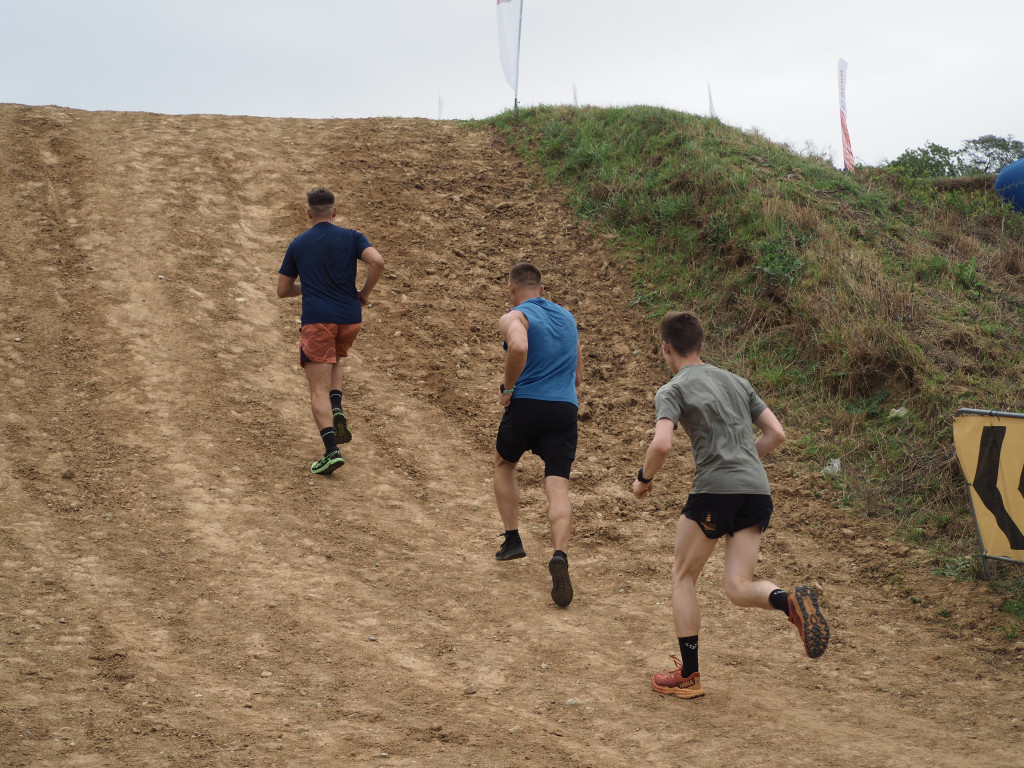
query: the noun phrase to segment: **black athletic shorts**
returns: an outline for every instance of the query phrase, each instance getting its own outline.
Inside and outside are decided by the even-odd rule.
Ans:
[[[545,463],[545,476],[555,476],[569,478],[571,466],[576,456],[578,433],[578,408],[574,403],[515,398],[505,410],[497,434],[496,449],[501,458],[515,464],[528,449],[540,457]]]
[[[754,526],[760,527],[762,531],[768,527],[773,510],[772,496],[765,494],[721,494],[699,493],[690,495],[682,511],[682,515],[696,522],[701,528],[707,538],[714,539]]]

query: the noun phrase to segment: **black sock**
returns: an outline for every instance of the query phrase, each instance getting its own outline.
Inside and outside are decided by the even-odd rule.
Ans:
[[[339,451],[336,439],[336,434],[333,427],[330,427],[320,430],[320,435],[323,441],[325,449],[325,455]]]
[[[555,550],[553,557],[560,557],[566,561],[566,564],[568,561],[567,553],[560,550]]]
[[[781,589],[777,589],[771,592],[768,599],[772,607],[789,615],[788,593]]]
[[[342,401],[342,392],[339,390],[332,390],[329,392],[332,409],[340,409]]]
[[[505,531],[505,542],[511,545],[518,543],[522,543],[518,529],[514,529]]]
[[[682,638],[678,638],[681,655],[682,665],[682,678],[688,677],[699,670],[698,661],[698,635]]]

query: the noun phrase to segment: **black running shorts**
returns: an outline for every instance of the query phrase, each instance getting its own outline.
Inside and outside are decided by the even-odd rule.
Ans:
[[[701,528],[707,538],[714,539],[754,526],[760,527],[762,531],[768,527],[773,510],[772,496],[765,494],[721,494],[699,493],[690,495],[682,511],[682,515],[696,522]]]
[[[574,403],[515,398],[505,410],[497,433],[496,449],[501,458],[511,463],[517,463],[528,449],[540,457],[545,463],[545,476],[555,476],[569,478],[571,466],[576,456],[578,433],[577,407]]]

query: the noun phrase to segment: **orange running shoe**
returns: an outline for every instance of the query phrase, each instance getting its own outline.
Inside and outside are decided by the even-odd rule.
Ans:
[[[703,696],[704,692],[700,682],[700,672],[695,672],[686,677],[682,677],[682,664],[679,658],[675,656],[670,656],[676,665],[676,669],[670,672],[658,673],[654,674],[651,681],[652,688],[659,693],[688,699]]]
[[[797,586],[788,598],[789,612],[789,621],[795,625],[799,633],[807,654],[811,658],[818,658],[823,654],[827,647],[829,641],[830,633],[827,622],[819,608],[816,592],[809,586]]]

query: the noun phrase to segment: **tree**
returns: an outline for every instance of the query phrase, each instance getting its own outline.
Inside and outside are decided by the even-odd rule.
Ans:
[[[954,153],[949,149],[930,142],[923,147],[905,151],[885,167],[901,172],[916,178],[943,176],[958,176],[958,167]]]
[[[1024,158],[1024,142],[1016,140],[1010,135],[1004,138],[991,135],[985,135],[973,140],[965,141],[963,148],[959,153],[960,161],[964,168],[964,174],[979,173],[997,173],[1003,168],[1019,159]]]
[[[923,147],[906,151],[885,166],[916,178],[941,177],[956,177],[983,174],[994,174],[1011,163],[1024,157],[1024,143],[1014,139],[1012,135],[1005,137],[985,135],[975,139],[964,141],[961,149],[954,151],[930,142]]]

